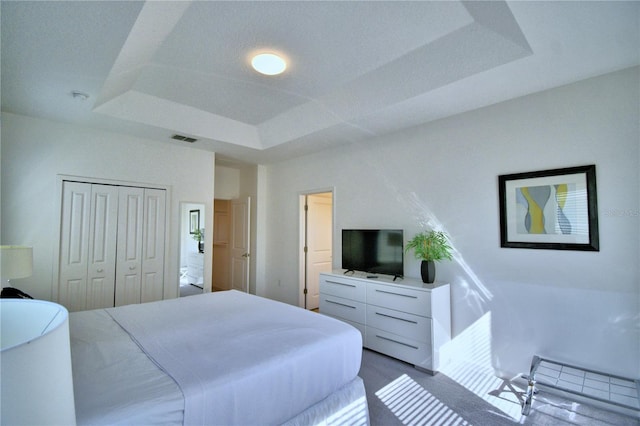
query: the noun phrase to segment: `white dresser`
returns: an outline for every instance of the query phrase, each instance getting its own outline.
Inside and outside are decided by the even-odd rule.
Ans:
[[[450,295],[450,285],[445,283],[425,284],[419,280],[407,278],[393,281],[389,278],[366,278],[366,275],[357,273],[353,276],[334,273],[320,273],[320,312],[347,322],[357,328],[362,334],[365,347],[413,364],[417,367],[434,373],[448,361],[443,359],[442,348],[450,340],[451,332]]]

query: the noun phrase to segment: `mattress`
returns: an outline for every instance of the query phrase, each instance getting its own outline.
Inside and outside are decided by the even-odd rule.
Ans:
[[[366,418],[366,401],[362,384],[357,375],[361,359],[361,335],[356,329],[340,321],[285,304],[232,290],[138,305],[71,313],[70,326],[77,423],[86,424],[279,424],[324,412],[317,407],[363,405]]]

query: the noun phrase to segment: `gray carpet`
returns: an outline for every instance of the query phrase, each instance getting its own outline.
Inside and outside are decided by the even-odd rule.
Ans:
[[[372,426],[417,425],[489,425],[493,426],[521,424],[528,425],[640,425],[638,419],[545,392],[541,391],[536,395],[529,416],[522,416],[520,403],[524,389],[520,383],[513,383],[497,379],[486,366],[468,364],[447,366],[444,372],[432,376],[416,369],[411,365],[365,349],[360,374],[365,384]]]
[[[180,288],[180,297],[184,297],[193,295],[202,294],[203,294],[203,289],[197,286],[189,284],[185,285],[181,285]]]

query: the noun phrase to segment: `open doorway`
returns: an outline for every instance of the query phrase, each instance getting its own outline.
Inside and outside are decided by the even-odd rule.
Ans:
[[[230,200],[214,199],[214,223],[212,264],[213,268],[212,275],[212,291],[221,291],[233,289],[244,292],[249,292],[250,266],[251,222],[250,212],[251,206],[251,197],[245,197]]]
[[[182,202],[180,206],[181,227],[180,228],[180,252],[179,291],[180,297],[203,293],[204,279],[204,253],[203,253],[205,230],[205,205],[201,203]]]
[[[299,306],[311,310],[317,310],[319,306],[319,273],[332,271],[333,215],[333,190],[307,192],[300,195],[300,253]]]

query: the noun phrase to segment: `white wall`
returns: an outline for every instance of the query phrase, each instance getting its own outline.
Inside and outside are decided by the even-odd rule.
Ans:
[[[32,245],[34,249],[34,273],[32,277],[17,281],[15,285],[35,297],[51,300],[56,280],[52,275],[55,263],[55,238],[59,225],[56,220],[59,203],[57,189],[57,175],[61,174],[95,178],[165,185],[171,187],[167,202],[170,225],[166,242],[169,246],[169,270],[165,288],[165,297],[177,297],[179,258],[180,202],[202,202],[207,212],[213,212],[214,172],[215,154],[168,142],[154,141],[6,113],[2,113],[2,225],[2,244]],[[205,280],[211,281],[211,255],[205,255]],[[211,238],[205,241],[205,253],[212,253]],[[207,229],[212,229],[212,215],[205,215]]]
[[[238,168],[234,168],[216,165],[215,172],[216,179],[215,186],[215,190],[216,198],[226,200],[235,199],[240,196],[240,171]]]
[[[267,296],[296,305],[297,301],[298,193],[317,187],[335,187],[334,268],[341,265],[340,229],[354,227],[404,228],[406,241],[422,229],[421,224],[440,224],[449,234],[457,251],[456,261],[438,264],[437,280],[452,282],[452,321],[456,355],[473,357],[473,343],[463,341],[467,330],[490,313],[490,326],[481,338],[491,340],[491,360],[497,373],[508,376],[528,370],[533,353],[631,377],[640,377],[640,292],[639,287],[640,235],[639,68],[634,68],[485,108],[398,133],[266,167],[266,202],[264,261],[265,276],[259,284]],[[500,248],[498,209],[498,175],[596,163],[600,236],[600,252],[591,252]],[[419,262],[409,255],[405,256],[405,276],[419,277]]]

